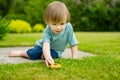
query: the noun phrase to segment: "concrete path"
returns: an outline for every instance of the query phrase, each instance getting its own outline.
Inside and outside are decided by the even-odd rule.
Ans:
[[[9,52],[12,50],[26,50],[32,47],[8,47],[6,48],[0,48],[0,64],[13,63],[17,63],[30,62],[35,62],[40,60],[30,60],[25,58],[17,57],[8,57]],[[78,56],[80,59],[84,57],[93,56],[95,55],[89,53],[78,51]],[[71,50],[70,49],[66,49],[61,58],[71,58]]]

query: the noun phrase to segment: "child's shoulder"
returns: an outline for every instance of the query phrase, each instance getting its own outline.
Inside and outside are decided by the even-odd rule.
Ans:
[[[72,28],[73,30],[71,23],[67,23],[66,26],[66,28],[71,30]]]
[[[65,25],[67,26],[72,26],[70,22]]]

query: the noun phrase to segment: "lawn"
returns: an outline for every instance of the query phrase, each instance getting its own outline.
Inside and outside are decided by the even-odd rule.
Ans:
[[[120,55],[120,32],[83,32],[79,33],[80,32],[76,33],[77,37],[78,40],[80,44],[79,45],[79,50],[80,50],[93,53],[93,54],[106,55]]]
[[[52,70],[45,66],[45,63],[42,61],[34,63],[30,63],[12,64],[1,64],[0,67],[0,80],[42,80],[120,80],[120,33],[118,32],[76,32],[75,35],[76,35],[79,42],[78,49],[84,51],[94,54],[96,54],[96,56],[94,57],[90,57],[84,58],[80,60],[78,59],[74,60],[70,59],[56,59],[55,62],[59,63],[62,65],[62,69]],[[32,46],[34,45],[36,40],[40,39],[42,37],[42,33],[30,33],[28,34],[8,34],[4,39],[0,41],[0,45],[1,47],[18,46]]]

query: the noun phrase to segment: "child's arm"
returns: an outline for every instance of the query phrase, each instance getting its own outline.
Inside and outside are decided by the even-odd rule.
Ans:
[[[71,46],[72,56],[73,59],[77,58],[78,48],[77,50],[77,45],[73,45],[75,46]]]
[[[54,61],[50,54],[50,44],[47,42],[43,42],[43,54],[45,58],[45,62],[48,67],[49,65],[50,64],[54,64]]]

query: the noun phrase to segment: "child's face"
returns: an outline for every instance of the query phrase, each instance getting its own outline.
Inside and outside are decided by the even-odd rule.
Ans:
[[[49,23],[50,27],[50,28],[55,34],[59,34],[64,30],[66,23],[66,21],[64,21],[57,23],[51,22]]]

